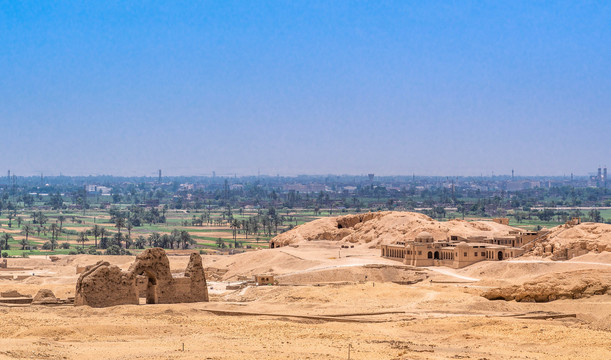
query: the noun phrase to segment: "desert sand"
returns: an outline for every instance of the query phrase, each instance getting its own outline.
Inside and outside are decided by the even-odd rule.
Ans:
[[[76,307],[69,305],[49,306],[1,304],[0,309],[0,359],[348,359],[348,350],[352,359],[611,359],[611,294],[608,287],[611,276],[611,253],[594,251],[565,261],[554,261],[548,257],[530,255],[505,261],[486,261],[461,269],[440,267],[414,268],[379,256],[379,251],[368,242],[350,242],[322,238],[315,241],[304,239],[281,248],[253,251],[235,255],[202,255],[207,272],[210,302],[166,305],[124,305],[105,308]],[[59,299],[74,296],[77,267],[105,260],[127,270],[134,256],[62,256],[56,262],[46,258],[9,259],[9,269],[0,271],[0,292],[14,290],[33,297],[41,288],[50,289]],[[484,296],[487,292],[519,289],[524,293],[537,286],[546,291],[557,291],[564,296],[524,301],[490,300]],[[243,280],[262,273],[273,274],[279,284],[275,286],[256,286]],[[565,294],[583,281],[591,283],[599,282],[603,290],[583,292],[576,299]],[[189,256],[170,255],[172,273],[184,272]],[[487,226],[454,222],[468,229]],[[339,244],[351,244],[355,247],[341,248]],[[19,278],[7,279],[5,275],[15,275]]]

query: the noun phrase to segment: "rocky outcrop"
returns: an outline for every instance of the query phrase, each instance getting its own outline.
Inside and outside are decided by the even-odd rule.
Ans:
[[[375,212],[324,218],[300,225],[291,230],[277,236],[270,241],[270,247],[279,247],[320,240],[339,241],[350,244],[367,244],[371,247],[391,244],[397,241],[413,240],[416,235],[423,231],[431,233],[435,240],[445,240],[450,236],[455,235],[463,238],[477,236],[484,238],[507,235],[510,231],[519,229],[489,221],[472,221],[453,220],[445,222],[439,222],[423,214],[408,212],[387,211],[385,212]]]
[[[80,275],[77,284],[75,300],[75,305],[88,305],[94,307],[103,307],[128,304],[139,304],[140,292],[138,288],[138,279],[142,279],[143,291],[147,303],[178,303],[208,301],[207,285],[200,255],[195,253],[191,254],[190,261],[183,277],[173,277],[170,270],[169,261],[164,250],[160,248],[152,248],[144,251],[138,255],[126,273],[116,266],[112,266],[107,262],[99,262]]]
[[[552,228],[550,232],[535,243],[531,252],[533,255],[540,256],[549,257],[553,260],[565,260],[592,252],[597,253],[605,251],[611,251],[611,225],[607,224],[595,223],[588,222],[575,225],[569,224],[562,225]]]
[[[546,302],[561,299],[577,299],[596,295],[611,294],[611,271],[589,270],[584,270],[555,274],[550,274],[542,276],[521,285],[517,285],[493,289],[484,292],[482,296],[490,300],[514,300],[520,302]]]

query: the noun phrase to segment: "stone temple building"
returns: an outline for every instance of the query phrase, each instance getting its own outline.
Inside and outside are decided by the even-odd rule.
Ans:
[[[416,236],[414,240],[403,242],[399,241],[393,244],[381,246],[381,256],[402,261],[407,265],[418,266],[445,266],[455,268],[461,268],[484,260],[502,260],[519,256],[524,253],[523,249],[515,246],[516,242],[522,244],[525,240],[520,235],[488,239],[482,237],[466,238],[455,236],[437,242],[429,232],[422,232]]]

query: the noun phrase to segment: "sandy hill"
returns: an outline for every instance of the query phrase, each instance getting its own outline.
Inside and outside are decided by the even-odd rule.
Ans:
[[[575,226],[567,225],[562,225],[552,228],[549,234],[536,243],[532,252],[536,255],[552,256],[552,259],[564,259],[585,254],[589,252],[594,252],[599,253],[605,251],[611,251],[611,225],[607,224],[587,222]]]
[[[445,222],[440,222],[420,213],[387,211],[325,218],[319,219],[296,227],[290,231],[276,236],[273,240],[273,244],[282,246],[320,240],[330,240],[356,244],[368,244],[371,248],[383,244],[389,244],[399,241],[412,240],[419,232],[426,231],[431,233],[436,240],[446,239],[450,235],[457,235],[462,237],[473,236],[481,236],[488,237],[508,235],[510,230],[516,230],[516,228],[488,221],[475,221],[471,222],[460,220],[453,220]]]

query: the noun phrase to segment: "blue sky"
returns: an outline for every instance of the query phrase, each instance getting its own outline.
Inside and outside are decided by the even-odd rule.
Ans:
[[[461,175],[498,174],[540,175],[585,174],[611,162],[611,4],[603,1],[387,1],[383,2],[347,1],[150,1],[134,2],[112,1],[0,1],[0,168],[22,175],[47,174],[86,175],[90,174],[153,175],[160,168],[168,175],[248,174],[375,174]]]

